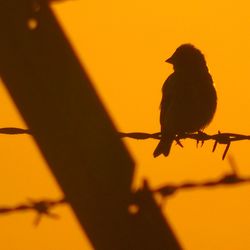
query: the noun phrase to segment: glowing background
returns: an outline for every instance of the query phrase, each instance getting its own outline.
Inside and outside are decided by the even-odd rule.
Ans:
[[[249,1],[210,1],[206,3],[199,1],[173,1],[157,0],[152,2],[139,0],[116,1],[78,0],[53,5],[56,14],[83,64],[87,69],[95,85],[118,129],[124,132],[159,132],[159,105],[161,97],[161,87],[166,77],[172,72],[172,68],[164,62],[180,44],[188,42],[192,43],[202,50],[206,57],[209,68],[215,82],[219,101],[216,115],[211,125],[205,131],[209,133],[230,132],[248,134],[250,122],[249,116],[250,110],[249,100],[250,86],[249,62],[250,52],[250,34]],[[178,192],[175,196],[169,198],[163,206],[165,213],[184,249],[193,250],[250,249],[250,215],[249,184],[224,188],[191,190]],[[139,141],[125,139],[126,143],[137,164],[136,178],[133,186],[139,186],[143,178],[147,178],[153,188],[168,183],[181,183],[185,181],[198,181],[215,179],[231,171],[227,160],[220,161],[224,147],[220,145],[215,153],[211,153],[213,142],[206,142],[203,148],[196,149],[194,141],[183,141],[184,149],[174,145],[169,158],[160,157],[154,160],[152,153],[157,143],[153,140]],[[1,156],[0,195],[2,205],[14,205],[25,201],[29,198],[36,199],[61,197],[61,193],[30,136],[22,135],[13,137],[1,135]],[[91,249],[79,228],[70,210],[66,205],[53,210],[61,216],[59,220],[44,218],[36,229],[32,225],[35,215],[31,212],[0,216],[1,234],[1,245],[4,250],[42,249],[61,250],[67,249],[86,250]],[[26,127],[1,83],[0,87],[1,109],[0,127]],[[250,175],[249,156],[249,142],[238,142],[231,145],[230,152],[237,162],[239,174],[245,176]]]

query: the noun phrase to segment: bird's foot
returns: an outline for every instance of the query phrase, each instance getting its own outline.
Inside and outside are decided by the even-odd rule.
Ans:
[[[207,139],[208,135],[207,134],[200,130],[197,132],[198,136],[198,137],[196,141],[197,142],[196,144],[197,148],[199,144],[201,141],[201,148],[203,145],[205,140]]]

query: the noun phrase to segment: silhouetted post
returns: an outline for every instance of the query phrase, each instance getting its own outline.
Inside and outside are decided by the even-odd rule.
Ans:
[[[132,160],[120,139],[112,123],[95,92],[86,73],[77,59],[50,9],[44,1],[20,0],[7,0],[0,3],[0,30],[1,34],[0,47],[0,64],[1,76],[20,111],[65,195],[72,206],[81,224],[84,228],[95,249],[105,250],[162,249],[176,249],[180,248],[170,229],[164,221],[160,211],[154,204],[154,200],[146,195],[147,204],[154,207],[147,216],[153,219],[161,217],[162,221],[161,227],[156,224],[150,229],[151,224],[146,221],[135,222],[134,216],[127,211],[133,196],[130,189],[134,167]],[[144,203],[141,203],[141,211],[145,211]],[[162,232],[157,236],[158,229]]]

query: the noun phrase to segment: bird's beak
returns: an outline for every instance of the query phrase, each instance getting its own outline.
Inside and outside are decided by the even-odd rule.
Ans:
[[[164,62],[166,62],[172,64],[173,64],[173,58],[171,57],[169,58]]]

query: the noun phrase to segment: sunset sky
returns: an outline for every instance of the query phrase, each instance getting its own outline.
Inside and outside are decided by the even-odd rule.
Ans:
[[[218,105],[216,114],[211,124],[204,131],[210,134],[215,134],[219,131],[250,135],[250,73],[250,21],[249,12],[250,4],[248,0],[230,1],[219,1],[211,0],[206,2],[197,0],[183,1],[175,1],[157,0],[153,1],[131,0],[122,1],[108,0],[73,0],[59,2],[52,5],[53,10],[79,58],[83,66],[87,71],[98,93],[118,130],[124,132],[145,132],[150,133],[159,132],[159,106],[161,98],[161,88],[164,81],[173,70],[165,61],[181,43],[192,43],[204,53],[209,70],[214,80],[218,97]],[[162,205],[164,213],[182,246],[186,250],[250,250],[250,183],[237,186],[182,190],[167,199]],[[147,179],[152,188],[157,188],[165,184],[181,184],[185,182],[199,182],[218,179],[231,171],[228,159],[221,160],[225,145],[218,145],[217,150],[212,154],[213,141],[206,142],[202,148],[196,148],[196,142],[187,139],[182,141],[184,148],[173,145],[170,156],[153,158],[152,153],[158,142],[152,139],[139,141],[127,138],[123,140],[136,163],[136,170],[133,188],[140,187],[143,179]],[[10,136],[0,135],[1,166],[0,185],[0,206],[12,206],[33,200],[61,198],[63,195],[31,136],[27,135]],[[44,217],[38,226],[34,227],[35,212],[16,213],[0,216],[1,250],[91,250],[92,248],[70,209],[66,204],[52,210],[61,217],[56,220]],[[5,88],[4,83],[0,83],[1,116],[0,127],[14,127],[27,128]],[[235,160],[239,176],[250,177],[249,141],[233,142],[228,153]]]

